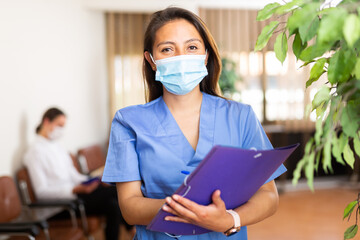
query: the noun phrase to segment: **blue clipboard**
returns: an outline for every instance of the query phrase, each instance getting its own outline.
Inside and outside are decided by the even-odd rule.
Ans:
[[[177,189],[175,193],[203,205],[207,205],[212,202],[211,197],[214,191],[218,189],[221,191],[221,196],[225,203],[227,209],[233,209],[247,202],[254,194],[272,175],[299,145],[298,143],[290,146],[268,150],[248,150],[234,147],[218,146],[214,146],[193,172],[185,178],[183,184]],[[212,231],[192,224],[173,222],[164,220],[165,216],[172,215],[160,209],[158,213],[147,227],[148,230],[162,232],[177,235],[196,235],[206,233]]]

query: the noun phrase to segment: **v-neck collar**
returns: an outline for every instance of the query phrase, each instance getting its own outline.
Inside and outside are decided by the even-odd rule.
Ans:
[[[195,151],[183,133],[162,97],[160,97],[159,102],[159,106],[156,112],[158,118],[165,131],[168,136],[180,136],[180,137],[184,143],[183,146],[183,151],[187,152],[186,156],[191,158],[184,161],[190,161],[186,164],[190,165],[197,164],[197,162],[204,158],[213,145],[214,132],[215,124],[215,103],[211,97],[207,93],[202,93],[203,95],[200,111],[199,136],[198,142]]]

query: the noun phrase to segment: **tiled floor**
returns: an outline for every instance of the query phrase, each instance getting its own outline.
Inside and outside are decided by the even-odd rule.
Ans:
[[[249,226],[248,230],[249,240],[262,240],[266,239],[283,240],[339,240],[343,239],[343,234],[347,227],[355,223],[355,214],[348,223],[347,220],[342,221],[343,212],[346,205],[357,198],[357,195],[360,190],[359,188],[350,188],[345,181],[342,186],[338,186],[334,188],[322,189],[318,189],[313,193],[308,190],[286,192],[280,195],[280,204],[278,210],[275,215],[253,226]],[[360,232],[354,239],[360,239]]]

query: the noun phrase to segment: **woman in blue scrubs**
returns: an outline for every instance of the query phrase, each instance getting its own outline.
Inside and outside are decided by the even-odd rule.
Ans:
[[[146,31],[144,41],[144,59],[143,70],[147,88],[148,104],[127,107],[119,110],[113,118],[107,159],[102,181],[115,182],[117,186],[119,203],[123,216],[129,224],[136,225],[136,239],[145,239],[158,240],[175,238],[165,233],[149,231],[146,227],[161,208],[176,216],[166,217],[165,221],[172,221],[190,223],[212,230],[210,233],[192,236],[178,236],[177,239],[238,239],[247,240],[246,226],[261,221],[275,213],[278,203],[278,193],[273,179],[287,170],[282,165],[247,203],[235,209],[226,209],[219,190],[215,191],[212,197],[212,204],[204,206],[173,194],[185,178],[183,171],[192,172],[215,144],[245,148],[268,149],[272,147],[261,125],[250,106],[222,98],[219,92],[218,83],[221,67],[220,57],[215,42],[202,20],[191,12],[178,8],[169,8],[154,13]],[[232,183],[235,188],[237,183]]]

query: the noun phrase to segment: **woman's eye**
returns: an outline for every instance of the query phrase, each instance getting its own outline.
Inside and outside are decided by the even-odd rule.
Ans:
[[[165,53],[171,51],[171,48],[165,48],[160,51]]]
[[[189,49],[192,50],[196,50],[199,49],[195,46],[189,46]]]

